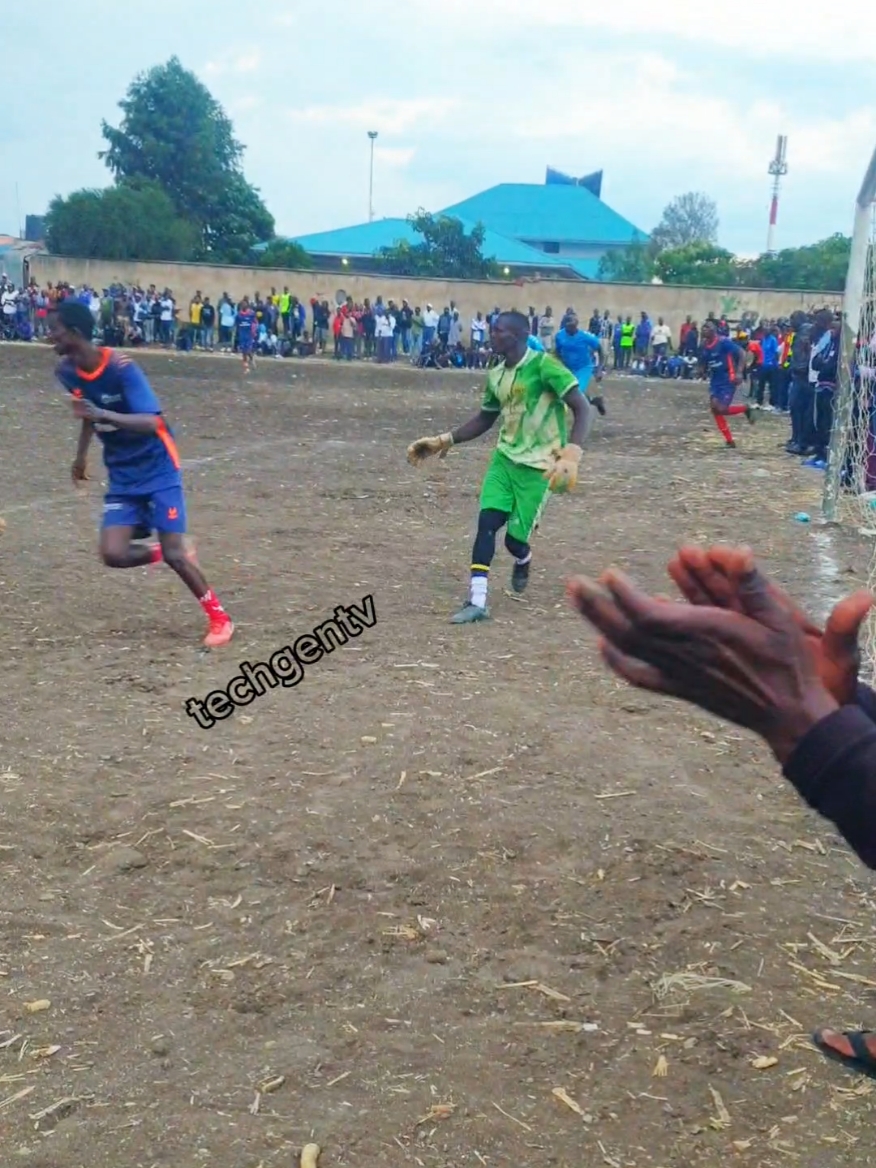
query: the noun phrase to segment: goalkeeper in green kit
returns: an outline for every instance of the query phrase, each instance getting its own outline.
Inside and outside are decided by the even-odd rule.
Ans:
[[[576,485],[583,444],[592,423],[591,408],[574,375],[553,356],[528,347],[529,321],[518,312],[506,312],[497,317],[490,334],[493,350],[504,360],[489,371],[480,412],[454,431],[417,440],[407,450],[408,461],[417,466],[434,453],[443,458],[454,445],[472,440],[487,432],[501,416],[500,434],[482,486],[477,532],[472,555],[469,601],[452,617],[452,624],[466,624],[486,619],[489,570],[495,553],[497,533],[507,524],[505,546],[514,559],[511,584],[514,591],[521,594],[527,586],[532,556],[530,542],[550,494],[570,491]],[[572,416],[571,435],[567,435],[567,407]]]

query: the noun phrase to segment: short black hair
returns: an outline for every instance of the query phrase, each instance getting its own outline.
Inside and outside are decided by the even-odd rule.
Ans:
[[[68,330],[78,333],[87,341],[91,341],[94,333],[94,321],[90,309],[79,301],[66,298],[57,305],[56,314],[61,325]]]
[[[512,330],[516,333],[523,335],[528,335],[530,331],[530,321],[525,315],[515,310],[501,312],[498,318],[507,320]]]

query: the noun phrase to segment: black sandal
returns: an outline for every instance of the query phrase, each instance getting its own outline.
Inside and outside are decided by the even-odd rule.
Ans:
[[[876,1080],[876,1057],[866,1045],[865,1038],[875,1032],[863,1030],[838,1032],[826,1027],[816,1031],[812,1037],[813,1043],[825,1057],[840,1064],[852,1073],[861,1074]],[[853,1056],[846,1055],[838,1051],[823,1038],[826,1030],[846,1038],[854,1052]]]

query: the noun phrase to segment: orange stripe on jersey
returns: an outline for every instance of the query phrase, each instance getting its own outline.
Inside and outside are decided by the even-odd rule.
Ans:
[[[180,469],[181,464],[177,448],[173,438],[169,432],[163,418],[159,417],[156,434],[164,445],[175,469]]]
[[[101,360],[96,370],[89,372],[80,369],[76,369],[76,375],[86,381],[94,381],[105,372],[109,363],[112,351],[108,348],[101,348]]]
[[[735,367],[731,355],[728,353],[726,357],[727,370],[732,379],[735,374]]]

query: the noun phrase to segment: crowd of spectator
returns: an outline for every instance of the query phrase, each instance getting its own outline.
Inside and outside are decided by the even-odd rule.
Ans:
[[[0,282],[2,305],[2,339],[28,340],[45,336],[49,307],[70,295],[89,306],[104,342],[116,346],[160,346],[182,350],[238,352],[241,309],[253,309],[256,325],[245,315],[245,328],[256,328],[255,351],[262,355],[290,356],[331,355],[339,361],[370,360],[385,364],[403,360],[424,368],[487,368],[493,361],[489,330],[499,307],[464,319],[453,299],[439,311],[432,303],[414,307],[406,300],[365,299],[357,304],[350,296],[341,305],[313,298],[306,305],[286,288],[237,300],[225,292],[216,304],[198,290],[188,305],[180,304],[169,289],[114,286],[101,290],[60,284],[41,288],[34,282],[18,290],[4,276]],[[629,317],[613,322],[608,312],[593,314],[588,328],[601,339],[607,354],[613,349],[616,371],[650,376],[695,377],[698,373],[695,327],[674,351],[669,330],[661,318],[653,327],[645,312],[636,326]],[[532,332],[549,352],[572,307],[558,319],[549,306],[541,313],[531,306],[528,311]]]
[[[346,300],[338,305],[314,297],[306,304],[286,288],[237,300],[225,291],[215,304],[198,290],[188,304],[180,304],[170,289],[113,286],[101,290],[62,283],[41,287],[34,281],[19,289],[3,274],[0,278],[0,340],[33,340],[46,336],[51,307],[70,296],[89,306],[102,342],[118,347],[159,346],[185,351],[239,352],[241,326],[252,330],[256,354],[276,357],[330,355],[340,361],[369,360],[387,364],[402,360],[423,368],[483,369],[495,362],[490,343],[491,326],[499,306],[465,320],[453,299],[439,311],[432,303],[414,307],[405,299]],[[791,417],[791,433],[786,449],[819,470],[826,466],[840,347],[838,319],[828,310],[813,314],[796,313],[791,319],[731,322],[709,314],[706,321],[746,350],[745,392],[752,407]],[[637,319],[594,309],[586,329],[600,341],[604,363],[621,376],[695,380],[705,376],[700,324],[688,316],[676,339],[662,317],[654,323],[645,311]],[[556,318],[550,306],[540,313],[530,306],[528,314],[533,335],[548,352],[573,309]]]
[[[59,301],[71,296],[90,307],[100,339],[114,346],[158,346],[186,351],[238,352],[242,314],[245,327],[255,329],[256,351],[262,355],[283,356],[333,355],[338,361],[371,360],[384,364],[404,360],[424,368],[482,368],[491,364],[490,325],[499,308],[490,313],[479,312],[465,321],[453,300],[439,312],[430,302],[422,307],[379,297],[356,303],[351,296],[338,305],[314,297],[306,304],[285,288],[236,300],[226,291],[215,304],[198,290],[188,304],[180,304],[170,289],[113,286],[100,290],[86,286],[74,288],[65,282],[40,288],[35,281],[19,289],[4,276],[0,280],[3,324],[0,339],[26,341],[46,335],[48,312]],[[533,331],[550,349],[557,324],[549,307],[541,316],[529,308]],[[251,325],[249,309],[256,315]]]
[[[787,319],[728,321],[710,314],[702,324],[712,324],[719,337],[729,338],[745,352],[743,392],[752,408],[789,417],[791,432],[785,448],[789,454],[803,457],[804,464],[818,470],[826,469],[834,412],[834,402],[841,352],[841,317],[831,309],[811,313],[797,312]],[[644,311],[635,324],[630,316],[610,321],[608,313],[593,313],[588,328],[611,348],[614,369],[647,377],[697,379],[706,376],[701,325],[689,316],[680,329],[677,344],[661,317],[655,326]],[[856,367],[855,376],[860,379],[861,369]]]

